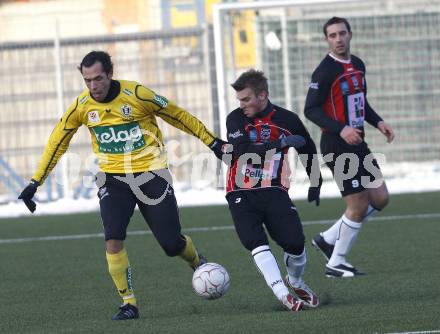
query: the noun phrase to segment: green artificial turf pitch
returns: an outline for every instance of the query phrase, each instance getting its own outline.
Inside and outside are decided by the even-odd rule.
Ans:
[[[182,226],[211,262],[218,262],[226,267],[231,277],[231,286],[227,294],[219,300],[207,301],[195,296],[191,287],[192,270],[178,258],[167,258],[151,234],[137,211],[130,225],[126,246],[133,271],[133,280],[140,311],[140,320],[117,322],[110,320],[120,301],[107,270],[99,213],[76,214],[60,216],[38,216],[0,220],[0,333],[250,333],[381,333],[423,331],[440,332],[440,206],[440,192],[419,194],[393,195],[389,207],[364,226],[348,260],[362,270],[367,272],[367,276],[351,279],[331,279],[324,276],[324,258],[310,245],[310,239],[342,214],[343,206],[342,199],[323,199],[320,208],[305,202],[297,202],[307,241],[308,260],[305,279],[322,300],[319,308],[296,313],[285,311],[257,271],[250,255],[241,245],[235,233],[227,206],[219,206],[181,209]],[[272,250],[282,265],[282,251],[271,241]]]

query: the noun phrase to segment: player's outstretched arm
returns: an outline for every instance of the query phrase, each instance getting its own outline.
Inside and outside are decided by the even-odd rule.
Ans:
[[[32,179],[31,179],[30,183],[27,185],[18,197],[18,199],[24,200],[23,201],[31,213],[33,213],[34,212],[36,208],[36,204],[33,200],[33,198],[36,192],[38,187],[40,184],[36,181]]]
[[[29,210],[33,213],[36,208],[36,204],[33,199],[38,187],[43,184],[46,178],[56,165],[60,158],[66,151],[73,136],[76,132],[81,123],[78,117],[78,97],[68,109],[60,120],[55,126],[50,135],[39,163],[37,169],[30,182],[24,189],[19,196],[18,199],[22,199]]]
[[[233,145],[219,138],[215,138],[213,142],[209,145],[209,147],[213,152],[218,159],[223,161],[222,159],[224,154],[232,153],[233,149]]]
[[[158,116],[171,125],[187,133],[196,137],[200,140],[213,151],[217,158],[222,159],[222,147],[227,143],[217,137],[205,127],[205,125],[196,117],[173,102],[162,96],[158,95],[154,92],[146,87],[138,85],[135,90],[137,98],[141,101],[146,111]]]
[[[380,121],[377,125],[378,130],[387,138],[387,142],[390,143],[393,141],[394,137],[394,132],[391,126],[384,122],[385,121]]]

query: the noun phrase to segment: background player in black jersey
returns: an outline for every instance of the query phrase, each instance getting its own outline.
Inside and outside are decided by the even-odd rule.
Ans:
[[[366,99],[367,91],[365,76],[365,66],[362,60],[350,53],[351,29],[347,19],[334,17],[325,23],[323,30],[330,51],[313,73],[305,104],[305,116],[322,128],[321,144],[321,152],[339,187],[346,205],[346,210],[340,219],[327,230],[315,236],[311,242],[324,254],[328,262],[326,266],[326,275],[332,277],[351,277],[364,274],[347,262],[346,257],[356,239],[362,225],[373,214],[387,206],[389,194],[378,165],[364,140],[364,121],[377,128],[386,138],[389,143],[394,139],[394,132],[371,107]]]
[[[309,201],[315,201],[318,206],[321,181],[318,163],[313,163],[316,156],[316,147],[299,117],[294,113],[272,104],[268,98],[268,82],[262,71],[249,70],[241,75],[232,85],[236,92],[236,96],[240,103],[240,107],[229,114],[227,118],[228,142],[233,145],[233,158],[228,170],[227,185],[227,199],[237,234],[244,247],[250,251],[257,267],[276,296],[289,310],[298,311],[304,306],[316,307],[319,303],[318,298],[302,279],[306,262],[306,255],[303,230],[297,211],[288,194],[290,171],[286,157],[289,147],[293,147],[302,155],[302,160],[311,181],[308,197]],[[284,261],[287,271],[284,284],[277,262],[270,249],[268,239],[263,227],[263,223],[272,239],[284,249]],[[290,287],[298,298],[290,294],[286,284]]]

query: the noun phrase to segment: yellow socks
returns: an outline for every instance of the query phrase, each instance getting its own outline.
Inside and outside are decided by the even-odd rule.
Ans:
[[[119,294],[123,300],[124,304],[129,303],[136,306],[136,301],[133,290],[131,278],[131,268],[129,264],[127,252],[124,247],[119,253],[113,254],[106,253],[106,256],[108,264],[108,269],[111,276],[117,289]]]
[[[196,268],[199,264],[200,263],[200,259],[197,251],[190,237],[185,235],[184,237],[186,241],[186,243],[185,247],[181,253],[179,254],[185,261],[189,263],[189,264],[192,268]]]

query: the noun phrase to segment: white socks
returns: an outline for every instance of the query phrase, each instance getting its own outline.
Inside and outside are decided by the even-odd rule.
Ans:
[[[327,230],[321,233],[324,239],[328,244],[335,245],[337,239],[339,234],[340,225],[342,220],[342,217],[337,221]],[[366,223],[378,210],[373,207],[370,204],[365,215],[361,222],[362,223]]]
[[[345,215],[342,215],[339,231],[339,234],[336,241],[332,255],[328,263],[329,266],[336,266],[340,264],[346,264],[346,256],[351,249],[353,244],[356,239],[362,225],[362,223],[353,221],[348,219]]]
[[[335,222],[329,229],[321,233],[325,241],[326,242],[331,245],[335,245],[336,241],[339,231],[340,226],[342,219],[341,217],[340,219]]]
[[[282,301],[283,297],[289,293],[289,292],[283,281],[278,265],[275,258],[270,250],[270,248],[267,244],[256,248],[251,252],[254,259],[256,265],[259,270],[264,277],[267,284],[279,300]]]
[[[296,287],[300,286],[303,281],[302,278],[307,260],[305,247],[301,255],[295,255],[284,252],[284,260],[289,278],[291,284]]]

